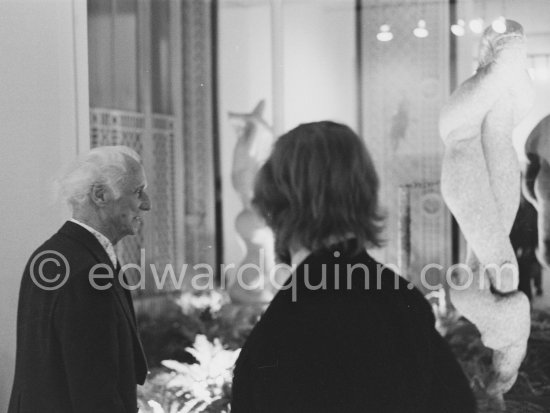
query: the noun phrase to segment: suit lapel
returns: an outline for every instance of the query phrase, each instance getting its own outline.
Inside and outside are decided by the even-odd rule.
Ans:
[[[120,303],[131,326],[134,334],[134,340],[137,345],[138,356],[141,360],[140,365],[144,365],[144,370],[143,374],[147,375],[147,367],[145,354],[137,329],[137,324],[130,291],[121,285],[118,276],[120,273],[121,267],[118,261],[116,271],[117,277],[115,280],[115,294]],[[123,274],[122,276],[126,285],[129,285],[126,278]]]
[[[130,292],[121,285],[118,278],[121,268],[117,261],[116,269],[113,265],[106,251],[93,234],[81,226],[68,220],[61,228],[59,232],[85,247],[99,263],[108,265],[112,270],[114,275],[113,284],[114,295],[121,306],[126,317],[130,325],[134,338],[134,342],[138,344],[136,351],[139,352],[139,357],[144,370],[143,377],[147,374],[147,366],[143,348],[138,334],[136,320],[132,302]],[[125,276],[123,281],[127,282]]]
[[[83,245],[94,257],[99,263],[108,265],[112,269],[114,277],[113,283],[115,294],[132,328],[133,332],[137,335],[137,330],[135,317],[129,306],[132,302],[124,294],[123,288],[119,281],[118,277],[120,272],[120,266],[117,262],[117,267],[114,267],[106,251],[93,234],[81,226],[70,221],[68,221],[60,230],[59,232],[64,234]]]
[[[122,307],[127,318],[135,334],[137,335],[137,327],[134,312],[131,306],[133,306],[130,294],[128,290],[122,286],[118,277],[120,276],[120,266],[117,262],[117,267],[115,270],[114,288],[115,294],[119,302]],[[126,279],[124,276],[124,281],[126,284]]]

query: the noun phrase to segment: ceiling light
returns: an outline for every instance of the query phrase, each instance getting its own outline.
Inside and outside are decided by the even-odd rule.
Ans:
[[[388,24],[384,24],[380,26],[380,30],[377,34],[377,39],[380,41],[385,42],[389,41],[393,39],[393,35]]]
[[[465,32],[465,21],[461,19],[458,19],[456,24],[453,24],[451,27],[451,31],[454,35],[459,37],[464,36]]]
[[[492,22],[492,27],[495,32],[499,33],[503,34],[502,33],[506,32],[507,27],[506,26],[506,21],[504,17],[502,16],[500,16]]]
[[[470,20],[469,25],[470,30],[474,33],[477,34],[481,34],[483,30],[484,22],[482,18],[478,18]]]
[[[429,32],[426,28],[426,24],[425,20],[421,19],[419,19],[417,27],[413,30],[413,34],[417,37],[420,38],[424,38],[428,36]]]

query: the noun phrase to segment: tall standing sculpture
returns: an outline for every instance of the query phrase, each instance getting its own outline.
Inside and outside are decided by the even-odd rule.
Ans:
[[[515,21],[507,20],[505,33],[497,33],[490,26],[485,30],[480,45],[479,66],[475,74],[458,87],[442,110],[440,116],[440,133],[446,147],[442,168],[442,194],[450,210],[456,219],[468,243],[467,264],[470,269],[457,277],[459,287],[451,288],[451,300],[455,307],[479,329],[484,345],[493,349],[493,371],[486,391],[497,406],[504,407],[503,394],[509,390],[516,380],[519,367],[525,355],[530,328],[530,309],[527,297],[517,290],[518,282],[517,263],[509,238],[520,200],[520,170],[517,155],[512,144],[512,131],[533,105],[534,95],[527,69],[527,61],[522,26]]]
[[[274,264],[274,247],[273,235],[271,231],[251,207],[254,181],[257,172],[269,155],[271,151],[273,136],[271,129],[262,117],[265,106],[265,101],[261,100],[251,113],[229,113],[229,117],[235,128],[238,138],[233,154],[232,183],[242,202],[242,209],[236,218],[235,227],[242,241],[245,254],[240,264],[236,270],[235,278],[230,282],[229,293],[233,301],[245,303],[269,302],[273,296],[274,291],[270,282],[270,274]]]

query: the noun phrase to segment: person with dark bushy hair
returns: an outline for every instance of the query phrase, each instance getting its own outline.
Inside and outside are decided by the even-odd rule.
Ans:
[[[253,204],[274,232],[277,255],[282,262],[292,265],[293,271],[251,333],[236,364],[233,383],[232,412],[370,412],[467,413],[476,411],[476,403],[467,380],[445,341],[434,328],[435,319],[428,303],[416,288],[368,255],[366,248],[380,246],[383,217],[378,204],[379,181],[371,158],[362,140],[348,126],[328,121],[302,124],[279,138],[270,157],[260,170],[256,179]]]

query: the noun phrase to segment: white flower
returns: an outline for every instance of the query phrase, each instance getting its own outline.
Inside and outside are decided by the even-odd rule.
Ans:
[[[194,364],[187,364],[172,360],[168,360],[162,361],[162,364],[175,372],[174,376],[168,383],[167,388],[180,389],[184,392],[189,392],[196,399],[203,400],[209,402],[215,398],[221,396],[223,391],[223,385],[231,380],[231,373],[236,360],[241,350],[230,350],[224,349],[221,343],[218,339],[214,339],[214,342],[209,342],[205,335],[197,335],[193,346],[186,349],[189,353],[193,355],[198,362]]]
[[[161,405],[157,402],[153,400],[149,400],[147,403],[152,409],[152,413],[165,413],[164,410]],[[141,410],[140,409],[139,413],[146,413]]]
[[[181,308],[184,314],[189,314],[195,311],[203,311],[208,309],[213,313],[217,312],[220,310],[224,303],[228,301],[227,296],[216,290],[212,290],[207,293],[197,294],[190,292],[182,293],[176,302]]]

